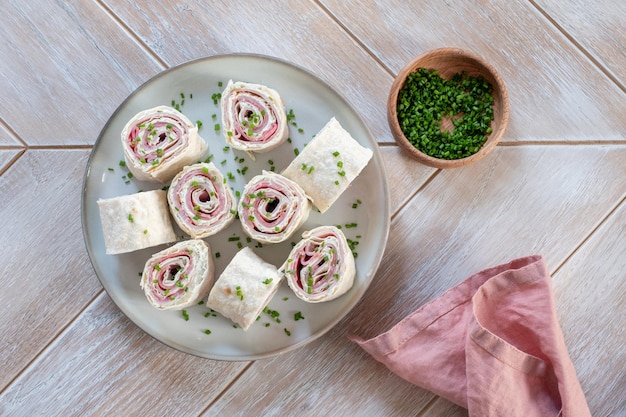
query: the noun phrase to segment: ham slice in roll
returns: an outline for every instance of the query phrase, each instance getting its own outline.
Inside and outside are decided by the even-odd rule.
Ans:
[[[140,180],[163,183],[168,181],[185,166],[198,161],[207,149],[207,145],[198,134],[198,127],[189,120],[185,115],[173,108],[166,106],[159,106],[140,112],[128,121],[121,133],[121,139],[127,166],[136,178]]]
[[[140,285],[151,305],[160,310],[179,310],[194,305],[207,296],[213,284],[214,276],[214,267],[212,258],[210,254],[210,246],[202,240],[195,239],[180,242],[153,255],[146,263],[143,271]]]
[[[281,266],[280,271],[285,277],[289,286],[298,297],[306,302],[317,303],[332,300],[344,294],[352,287],[356,271],[354,256],[342,231],[335,226],[320,226],[304,233],[301,241],[294,246],[286,262]]]
[[[284,104],[279,94],[274,90],[264,85],[242,82],[234,82],[230,80],[221,96],[222,118],[222,127],[227,143],[236,149],[248,152],[253,157],[250,152],[260,153],[270,151],[284,142],[288,135],[288,124]]]
[[[202,238],[213,235],[227,227],[234,221],[236,213],[235,198],[230,188],[225,183],[223,176],[213,163],[197,163],[186,167],[173,178],[167,193],[171,215],[182,230],[194,238]]]
[[[230,319],[244,330],[247,330],[265,308],[280,286],[281,278],[275,266],[266,262],[256,254],[248,247],[243,247],[233,258],[216,281],[210,293],[206,305]]]
[[[263,243],[277,243],[287,240],[308,219],[311,209],[311,204],[304,191],[298,184],[279,174],[267,171],[263,171],[260,175],[253,177],[245,186],[238,205],[238,213],[244,232],[253,239]]]
[[[117,254],[130,252],[174,241],[177,239],[171,223],[166,200],[166,193],[162,190],[154,190],[106,199],[99,199],[97,202],[101,219],[106,250],[106,254]]]
[[[335,202],[368,163],[373,154],[372,150],[361,145],[344,129],[336,119],[332,118],[315,136],[282,173],[286,177],[298,183],[305,191],[322,214]]]

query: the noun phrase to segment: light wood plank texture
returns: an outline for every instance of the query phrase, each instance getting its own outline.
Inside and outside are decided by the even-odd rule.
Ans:
[[[568,349],[587,399],[594,416],[620,416],[626,409],[626,398],[622,395],[612,395],[626,390],[626,375],[624,369],[626,358],[625,338],[626,298],[626,259],[624,255],[624,237],[626,233],[626,205],[623,200],[615,213],[600,225],[596,233],[560,268],[552,276],[558,318],[565,337],[568,342]],[[423,416],[467,416],[467,410],[457,407],[443,399],[439,399]],[[580,323],[589,323],[591,317],[593,325],[581,327]],[[607,369],[602,374],[596,371],[601,368]]]
[[[626,390],[626,329],[626,239],[626,199],[620,205],[613,214],[554,275],[554,287],[558,316],[566,339],[569,343],[568,348],[590,407],[596,416],[614,416],[626,414],[626,398],[623,394]]]
[[[357,415],[416,415],[432,396],[399,379],[393,384],[377,362],[362,355],[359,348],[346,339],[347,332],[370,337],[386,330],[416,309],[474,272],[520,256],[542,253],[552,269],[566,260],[572,248],[580,244],[626,193],[626,183],[616,181],[612,187],[597,187],[598,179],[615,174],[619,177],[626,175],[626,146],[595,147],[526,146],[522,147],[498,147],[493,158],[461,169],[441,172],[394,218],[385,257],[372,285],[359,305],[322,341],[326,359],[312,368],[305,358],[320,357],[318,343],[271,361],[254,363],[246,373],[244,381],[238,381],[208,412],[233,416],[251,398],[259,398],[259,389],[268,374],[285,373],[298,376],[274,381],[275,388],[249,406],[263,414],[280,415],[296,408],[298,415],[327,415],[335,410],[345,416],[350,409]],[[328,390],[319,388],[296,404],[289,402],[303,393],[310,393],[313,386],[326,387],[327,381],[342,381]],[[567,214],[575,205],[577,213],[575,224]],[[339,406],[326,400],[326,395],[342,399]],[[398,178],[399,171],[390,171],[390,178]],[[622,237],[621,248],[626,248]],[[352,384],[358,380],[358,389]]]
[[[347,338],[350,333],[368,338],[380,333],[472,273],[516,257],[538,253],[544,255],[553,274],[558,312],[568,347],[594,416],[624,415],[626,384],[625,314],[626,302],[626,94],[624,90],[624,33],[625,9],[601,0],[589,5],[580,2],[477,0],[403,2],[399,0],[368,2],[325,0],[278,0],[255,6],[212,0],[169,1],[75,0],[60,2],[9,0],[0,16],[0,73],[0,274],[1,348],[5,359],[0,378],[0,415],[115,416],[119,415],[252,416],[464,416],[467,411],[397,377]],[[203,56],[240,52],[270,55],[303,66],[337,89],[362,115],[378,140],[391,188],[391,231],[381,267],[361,302],[327,334],[307,345],[278,357],[249,362],[220,362],[189,356],[155,341],[125,317],[104,292],[89,262],[80,226],[81,183],[91,146],[110,115],[130,92],[161,70]],[[385,104],[394,74],[413,56],[443,45],[470,49],[492,62],[504,77],[511,99],[511,121],[502,143],[489,156],[472,165],[452,170],[437,170],[416,163],[395,146],[387,125]]]
[[[391,199],[391,207],[392,213],[396,213],[400,207],[410,200],[418,189],[430,179],[437,171],[436,169],[417,163],[406,153],[401,150],[398,146],[385,146],[380,148],[384,163],[387,169],[392,172],[387,175],[394,180],[393,185],[390,189]]]
[[[0,149],[5,147],[10,148],[18,147],[22,147],[25,145],[17,139],[13,134],[7,131],[6,127],[2,125],[0,120]]]
[[[0,149],[0,173],[1,173],[8,169],[9,165],[16,160],[19,156],[21,152],[19,149]]]
[[[596,61],[612,76],[615,82],[621,85],[622,90],[626,90],[626,18],[626,2],[621,1],[601,0],[592,1],[574,0],[561,1],[555,0],[534,0],[534,2],[554,23],[562,28],[571,37],[572,41],[582,46],[589,54]]]
[[[99,282],[94,279],[91,265],[87,257],[83,241],[80,220],[80,194],[82,173],[89,152],[85,150],[77,151],[28,150],[0,178],[0,187],[3,195],[12,197],[0,199],[0,246],[3,250],[0,272],[3,284],[0,299],[4,318],[0,323],[0,349],[12,360],[6,361],[0,376],[0,389],[4,388],[46,345],[52,341],[69,321],[84,308],[101,289]]]
[[[91,415],[95,416],[114,415],[182,415],[198,415],[210,400],[227,387],[230,380],[245,368],[246,362],[216,362],[190,356],[185,356],[153,339],[128,320],[104,293],[80,315],[80,319],[72,324],[49,349],[49,353],[34,367],[33,371],[20,376],[2,396],[3,415]]]
[[[434,1],[407,2],[400,0],[386,1],[375,6],[363,8],[360,1],[321,0],[323,4],[377,57],[395,73],[414,57],[428,50],[443,47],[457,47],[471,50],[486,59],[500,72],[508,91],[512,111],[509,125],[503,137],[503,142],[536,141],[624,140],[626,136],[626,94],[615,87],[614,83],[590,63],[588,59],[528,2],[484,1],[451,0],[443,3]],[[624,53],[623,41],[621,47],[606,49],[619,55]],[[587,14],[581,10],[581,21]]]
[[[0,115],[28,145],[82,145],[94,143],[101,129],[112,113],[125,97],[140,84],[163,68],[131,38],[95,3],[79,1],[57,2],[27,2],[12,1],[3,3],[3,14],[0,35],[4,41],[0,44],[0,74]]]
[[[147,8],[143,2],[117,0],[105,0],[108,6],[144,42],[169,65],[176,65],[191,59],[218,54],[245,52],[263,54],[291,61],[311,71],[332,86],[358,109],[379,142],[393,142],[386,120],[385,105],[393,77],[380,66],[335,22],[331,19],[312,1],[283,0],[264,3],[262,7],[243,7],[233,5],[218,7],[210,0],[203,0],[181,4],[171,1],[154,2]]]

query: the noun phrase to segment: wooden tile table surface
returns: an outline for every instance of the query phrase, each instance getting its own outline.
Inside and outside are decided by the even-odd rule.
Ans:
[[[346,338],[351,332],[367,338],[382,333],[402,318],[474,272],[524,255],[543,254],[553,278],[558,315],[573,362],[593,416],[626,416],[626,78],[626,5],[618,1],[497,0],[403,1],[279,0],[255,4],[207,0],[167,1],[78,0],[21,2],[6,0],[0,18],[0,178],[0,283],[2,371],[0,375],[0,416],[144,415],[149,416],[464,416],[467,411],[397,377]],[[92,147],[109,116],[132,91],[163,70],[200,57],[242,52],[268,55],[302,66],[336,89],[360,113],[379,144],[391,190],[391,228],[383,260],[367,292],[356,307],[328,333],[299,349],[268,359],[228,362],[186,355],[153,339],[131,322],[108,297],[90,264],[81,229],[82,180]],[[414,162],[395,145],[386,120],[386,98],[394,76],[413,56],[441,46],[470,49],[494,64],[508,87],[511,114],[508,130],[492,154],[471,166],[441,171]]]

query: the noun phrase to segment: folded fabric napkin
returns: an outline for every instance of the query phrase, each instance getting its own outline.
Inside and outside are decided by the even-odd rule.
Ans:
[[[388,331],[370,340],[364,340],[356,336],[349,337],[393,372],[410,382],[427,389],[467,409],[470,416],[570,417],[591,415],[566,347],[556,314],[550,277],[542,256],[530,256],[485,270],[471,276],[436,299],[420,308],[405,318]]]

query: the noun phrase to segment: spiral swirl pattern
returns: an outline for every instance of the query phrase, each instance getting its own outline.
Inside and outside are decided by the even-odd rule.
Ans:
[[[127,166],[137,179],[156,182],[167,182],[179,171],[185,166],[197,161],[206,150],[207,146],[199,135],[197,126],[181,113],[175,109],[167,106],[159,106],[141,112],[136,115],[127,123],[122,132],[121,139]]]
[[[355,261],[345,236],[341,230],[334,226],[320,226],[304,233],[302,240],[295,245],[286,261],[280,269],[284,275],[289,286],[300,299],[313,303],[329,301],[342,295],[352,287],[356,271]]]
[[[223,131],[227,142],[235,149],[250,152],[266,152],[275,148],[281,144],[287,139],[288,133],[287,117],[282,99],[276,91],[264,85],[241,82],[234,82],[230,80],[222,95],[222,119]]]
[[[178,310],[194,305],[203,298],[207,296],[213,284],[214,276],[214,268],[209,245],[202,240],[196,239],[180,242],[168,248],[153,255],[146,263],[142,273],[141,286],[149,302],[156,308],[162,310]]]
[[[311,203],[301,187],[296,183],[276,173],[264,171],[263,173],[254,177],[246,184],[238,206],[238,213],[243,229],[248,236],[260,242],[267,243],[277,243],[287,240],[307,220],[311,209]]]
[[[215,234],[229,226],[234,220],[236,215],[235,206],[235,198],[230,188],[225,183],[223,176],[213,163],[198,163],[186,167],[174,177],[168,190],[167,198],[172,216],[182,230],[194,238],[204,238]]]

